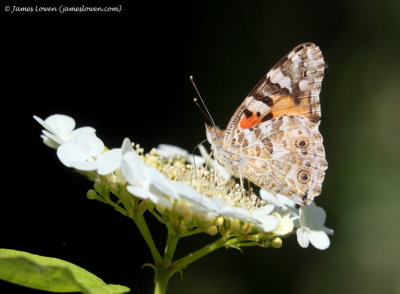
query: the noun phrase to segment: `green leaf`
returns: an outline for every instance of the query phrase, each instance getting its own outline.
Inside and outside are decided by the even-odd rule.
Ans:
[[[0,279],[26,287],[53,292],[81,292],[87,294],[116,294],[129,292],[130,288],[119,285],[107,284],[95,275],[76,265],[60,259],[36,255],[26,252],[8,249],[0,249]]]

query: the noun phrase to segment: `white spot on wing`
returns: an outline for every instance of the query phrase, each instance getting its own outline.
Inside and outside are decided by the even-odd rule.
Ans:
[[[291,79],[283,74],[281,70],[278,67],[277,69],[271,70],[268,74],[271,80],[271,82],[279,84],[281,88],[286,88],[290,90],[291,92]]]
[[[313,60],[315,59],[314,56],[312,48],[308,48],[307,51],[307,56],[309,60]]]
[[[300,90],[303,91],[307,90],[308,86],[308,81],[306,80],[302,80],[300,81],[299,81],[298,85]]]

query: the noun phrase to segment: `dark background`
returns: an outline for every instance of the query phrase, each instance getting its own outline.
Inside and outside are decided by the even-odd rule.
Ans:
[[[319,45],[328,65],[321,93],[322,113],[321,131],[324,137],[329,167],[322,194],[316,202],[327,211],[327,226],[335,230],[330,249],[324,251],[300,248],[295,237],[286,239],[281,249],[246,248],[243,252],[222,249],[202,259],[184,271],[183,280],[176,276],[170,282],[169,293],[284,293],[400,293],[400,237],[398,228],[400,211],[400,114],[400,2],[393,0],[371,1],[250,1],[240,4],[229,1],[187,1],[183,3],[145,3],[111,0],[107,2],[86,2],[86,5],[123,5],[122,13],[6,13],[2,6],[2,73],[2,191],[0,209],[1,233],[0,246],[64,259],[86,268],[107,282],[129,286],[134,293],[151,293],[153,273],[150,268],[141,269],[141,265],[152,260],[134,224],[103,204],[88,200],[85,195],[91,183],[60,164],[54,151],[43,145],[39,137],[41,128],[32,118],[33,113],[43,118],[55,113],[63,113],[74,117],[79,126],[89,125],[95,127],[98,135],[109,147],[118,147],[126,135],[149,150],[161,143],[174,144],[190,150],[205,137],[204,127],[205,119],[191,101],[195,93],[187,77],[193,74],[216,123],[223,127],[248,92],[273,64],[297,44],[308,41]],[[178,256],[199,248],[210,238],[201,236],[178,247]],[[0,282],[0,293],[36,293],[40,292]],[[165,230],[149,218],[156,239],[164,241]],[[45,3],[34,0],[30,5],[74,5],[71,1]],[[25,5],[21,2],[5,1],[5,5]]]

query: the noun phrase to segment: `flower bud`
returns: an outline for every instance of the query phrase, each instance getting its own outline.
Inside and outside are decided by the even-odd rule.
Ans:
[[[205,230],[206,233],[213,236],[217,234],[218,232],[218,228],[215,226],[211,226]]]
[[[277,237],[278,238],[274,238],[271,242],[271,247],[276,248],[280,248],[282,247],[282,243],[283,243],[281,238]]]
[[[224,218],[222,217],[218,217],[215,222],[215,225],[218,226],[222,226],[224,223]]]
[[[247,234],[251,231],[252,227],[253,226],[248,223],[244,223],[244,225],[242,227],[242,232],[243,234]]]
[[[91,200],[93,200],[97,198],[98,196],[98,195],[94,190],[90,189],[91,190],[88,190],[87,194],[87,198]]]
[[[231,228],[230,226],[231,231],[236,232],[240,231],[240,220],[236,219],[233,219],[231,222]]]

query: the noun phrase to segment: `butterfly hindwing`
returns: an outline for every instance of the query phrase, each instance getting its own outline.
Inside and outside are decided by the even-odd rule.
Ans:
[[[318,130],[318,126],[305,117],[294,115],[289,115],[267,121],[236,133],[232,138],[231,145],[237,151],[237,155],[241,160],[240,174],[258,186],[268,191],[290,197],[298,203],[303,204],[309,203],[315,196],[319,195],[327,166],[322,138]]]

